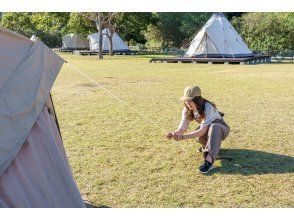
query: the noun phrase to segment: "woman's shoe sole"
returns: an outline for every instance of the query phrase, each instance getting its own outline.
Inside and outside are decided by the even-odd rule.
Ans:
[[[201,171],[198,169],[199,172],[203,174],[206,174],[207,173],[215,167],[211,166],[206,172]]]

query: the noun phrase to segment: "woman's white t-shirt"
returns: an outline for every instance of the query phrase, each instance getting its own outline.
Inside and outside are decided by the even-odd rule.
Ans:
[[[200,129],[211,124],[214,120],[219,119],[221,119],[221,117],[217,110],[208,102],[206,102],[205,105],[204,110],[205,118],[201,121],[200,128]],[[189,125],[190,120],[186,119],[186,114],[187,110],[185,106],[184,109],[182,111],[182,118],[180,124],[178,128],[179,129],[186,131]],[[197,111],[198,110],[194,110],[193,112],[195,119],[200,118],[200,116]]]

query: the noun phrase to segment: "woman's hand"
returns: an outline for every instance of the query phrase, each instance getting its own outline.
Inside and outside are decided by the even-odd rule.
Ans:
[[[181,134],[174,134],[173,137],[175,141],[178,141],[183,140],[183,135]]]
[[[174,140],[178,141],[182,140],[182,136],[185,131],[180,129],[181,130],[177,130],[173,132],[167,132],[169,133],[165,134],[166,138],[171,139],[173,138]]]
[[[169,132],[164,136],[167,136],[165,137],[169,139],[173,138],[174,135],[173,132]]]

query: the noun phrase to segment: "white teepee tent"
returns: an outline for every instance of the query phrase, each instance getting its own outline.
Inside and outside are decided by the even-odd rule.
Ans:
[[[6,29],[0,26],[0,71],[1,75],[0,86],[0,199],[0,207],[85,207],[79,191],[73,179],[67,160],[54,111],[52,102],[49,93],[64,61],[48,47],[36,38],[29,39]]]
[[[89,49],[89,43],[88,39],[84,38],[83,36],[76,34],[67,34],[69,35],[62,36],[62,49],[75,49],[79,50],[84,49]]]
[[[130,51],[130,50],[126,43],[121,39],[117,33],[114,33],[113,36],[112,40],[113,42],[113,52],[117,52]],[[95,34],[88,35],[89,42],[90,46],[90,50],[94,50],[95,51],[99,50],[99,37],[98,33],[93,33]],[[109,31],[108,29],[104,29],[102,32],[103,36],[103,40],[102,47],[104,52],[108,52],[110,47],[109,40],[107,36],[106,35],[107,31]]]
[[[191,43],[189,48],[184,57],[222,57],[226,58],[231,57],[246,57],[253,56],[252,52],[245,43],[241,37],[230,23],[223,13],[214,13],[212,16],[197,34]]]

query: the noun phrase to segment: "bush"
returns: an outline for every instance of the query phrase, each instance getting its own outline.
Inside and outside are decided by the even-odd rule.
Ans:
[[[61,47],[62,45],[62,37],[60,32],[56,31],[42,32],[44,31],[36,31],[36,33],[35,35],[43,42],[49,47],[52,48],[57,47]]]
[[[262,51],[269,51],[294,50],[294,20],[293,13],[248,13],[238,18],[233,18],[232,24],[237,30],[243,38],[251,50]]]
[[[128,43],[129,46],[137,46],[138,43],[133,39],[131,39]]]

